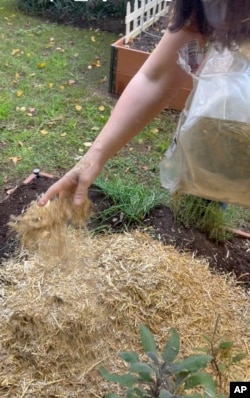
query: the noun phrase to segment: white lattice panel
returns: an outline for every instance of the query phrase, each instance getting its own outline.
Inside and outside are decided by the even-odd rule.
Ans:
[[[168,7],[172,0],[134,0],[134,6],[132,7],[130,2],[127,3],[127,6],[125,22],[126,26],[125,40],[127,43],[130,39],[135,37],[139,34],[144,31],[161,17],[167,15]]]

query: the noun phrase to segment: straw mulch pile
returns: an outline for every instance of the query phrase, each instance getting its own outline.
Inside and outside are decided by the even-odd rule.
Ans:
[[[249,295],[228,276],[212,275],[207,263],[178,252],[172,247],[167,247],[143,233],[138,231],[116,235],[92,236],[84,229],[65,226],[63,247],[59,238],[59,251],[57,229],[45,239],[36,240],[36,251],[22,252],[19,256],[8,261],[1,270],[0,359],[0,396],[13,398],[72,397],[104,397],[106,393],[117,388],[103,380],[98,371],[99,366],[105,366],[108,370],[124,373],[124,363],[117,358],[117,351],[133,350],[142,353],[138,334],[141,323],[148,326],[156,338],[160,351],[167,339],[170,327],[176,327],[182,338],[182,357],[191,354],[194,347],[207,345],[201,334],[212,335],[216,319],[220,315],[218,335],[222,340],[234,340],[236,350],[250,354],[249,313]],[[225,391],[229,386],[229,380],[250,380],[250,363],[249,356],[225,375]]]

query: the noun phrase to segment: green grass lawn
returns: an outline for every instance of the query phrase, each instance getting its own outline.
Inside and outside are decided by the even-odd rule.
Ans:
[[[15,7],[15,0],[2,0],[0,7],[0,50],[1,54],[0,83],[1,94],[0,99],[0,196],[3,196],[6,186],[19,184],[37,167],[46,172],[61,176],[85,153],[107,119],[116,101],[108,93],[108,81],[111,43],[117,39],[117,35],[55,24],[20,13]],[[148,188],[155,198],[159,196],[169,200],[168,192],[161,188],[159,178],[159,161],[171,141],[177,120],[177,115],[167,111],[157,118],[112,159],[106,165],[101,176],[101,180],[107,180],[111,177],[127,185],[141,185]],[[240,214],[239,218],[249,217],[249,212],[233,207],[232,218]]]
[[[87,149],[107,119],[115,101],[108,93],[108,82],[110,55],[110,44],[117,39],[117,35],[90,30],[86,30],[50,23],[22,14],[16,9],[14,0],[2,0],[0,10],[0,45],[1,57],[0,80],[1,95],[0,102],[0,133],[1,167],[0,184],[2,193],[6,183],[19,183],[36,167],[59,176],[72,166]],[[160,117],[108,164],[103,173],[108,175],[111,169],[120,177],[129,179],[133,175],[142,182],[146,181],[154,185],[156,176],[158,182],[158,165],[160,157],[168,144],[168,137]],[[172,136],[174,127],[171,115],[164,122]]]

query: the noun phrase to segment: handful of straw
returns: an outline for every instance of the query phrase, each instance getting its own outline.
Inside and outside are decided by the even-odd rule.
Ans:
[[[46,242],[47,245],[52,241],[56,242],[57,246],[61,246],[65,240],[66,236],[66,227],[71,224],[81,227],[84,227],[90,214],[90,206],[91,202],[87,199],[81,206],[75,206],[73,202],[73,195],[69,195],[67,196],[59,197],[47,203],[44,207],[40,207],[36,201],[32,201],[28,208],[21,214],[17,216],[12,215],[8,224],[11,230],[15,232],[23,247],[29,249],[35,249],[41,246],[41,242]]]

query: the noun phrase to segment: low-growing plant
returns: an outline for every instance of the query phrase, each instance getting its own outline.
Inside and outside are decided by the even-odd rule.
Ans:
[[[226,388],[224,380],[226,380],[226,377],[231,367],[242,360],[246,357],[246,353],[236,351],[234,346],[234,342],[230,340],[226,340],[222,339],[218,336],[218,326],[220,317],[218,315],[212,336],[207,335],[203,335],[203,337],[207,343],[206,347],[196,348],[196,350],[208,354],[212,355],[213,358],[211,362],[213,373],[220,393],[221,395]]]
[[[147,362],[142,362],[136,352],[120,352],[118,356],[128,364],[128,372],[122,375],[115,374],[108,372],[103,366],[99,369],[102,376],[110,382],[119,384],[125,391],[126,398],[179,398],[183,397],[196,398],[225,398],[220,385],[218,389],[216,378],[217,373],[223,371],[217,368],[222,365],[218,363],[218,353],[225,350],[230,352],[232,348],[231,342],[221,341],[215,352],[214,337],[210,339],[206,337],[210,344],[210,349],[204,353],[196,355],[191,355],[183,359],[178,359],[180,348],[180,338],[179,334],[175,328],[170,329],[170,336],[166,343],[162,353],[158,354],[155,340],[151,332],[145,325],[140,326],[140,337],[142,346],[148,359]],[[230,366],[243,358],[245,354],[241,353],[231,357]],[[215,376],[203,371],[210,364],[215,366]],[[115,398],[119,396],[115,393],[108,393],[106,398]],[[190,395],[187,390],[191,391]]]
[[[210,355],[205,354],[197,355],[192,355],[182,360],[177,360],[180,348],[180,337],[176,329],[171,329],[169,338],[165,346],[161,355],[158,354],[156,344],[153,335],[145,325],[140,326],[140,333],[141,343],[146,355],[149,359],[150,363],[141,362],[137,353],[133,352],[120,352],[119,355],[129,366],[128,374],[120,375],[109,373],[105,368],[101,367],[100,372],[102,376],[111,382],[119,384],[126,389],[126,397],[135,398],[147,398],[151,397],[158,398],[179,398],[184,390],[192,389],[198,386],[202,386],[204,390],[204,397],[216,398],[216,386],[211,376],[201,371],[214,358]],[[107,398],[117,397],[117,394],[108,394]],[[203,397],[199,394],[192,395],[193,398]]]
[[[212,239],[216,241],[224,241],[230,238],[233,234],[225,227],[231,226],[230,218],[225,208],[224,204],[190,195],[175,195],[172,199],[171,205],[176,219],[183,223],[187,227],[194,227],[204,232]]]
[[[162,190],[162,195],[153,190],[151,190],[136,181],[132,181],[128,184],[123,180],[119,178],[104,179],[103,177],[99,177],[96,182],[96,184],[107,196],[111,200],[112,204],[110,207],[100,213],[95,214],[96,219],[101,217],[102,225],[105,225],[105,221],[115,218],[117,219],[117,223],[124,227],[124,225],[129,226],[134,223],[141,223],[148,212],[157,205],[163,202],[166,193]]]

